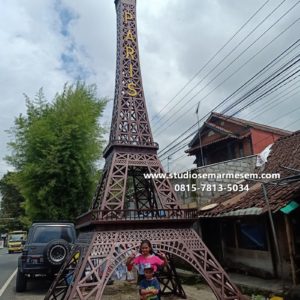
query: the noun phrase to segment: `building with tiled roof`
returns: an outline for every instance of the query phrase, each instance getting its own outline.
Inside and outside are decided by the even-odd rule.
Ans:
[[[249,191],[230,193],[211,200],[210,204],[200,209],[200,223],[204,240],[218,258],[224,261],[225,265],[250,273],[267,277],[283,277],[295,284],[300,282],[300,130],[290,135],[279,138],[273,145],[266,164],[258,171],[257,175],[270,174],[280,174],[279,180],[262,179],[242,182],[244,186],[248,185]],[[262,188],[262,182],[269,182],[265,185],[267,193],[267,199]],[[274,238],[272,231],[272,222],[273,220],[276,234]],[[279,246],[279,258],[277,257],[276,242]],[[211,232],[216,232],[212,237]]]
[[[291,134],[291,132],[277,128],[241,119],[220,114],[221,113],[212,112],[188,145],[190,147],[186,151],[189,155],[197,157],[194,162],[197,166],[207,165],[248,156],[258,154],[270,144],[274,143],[278,138]]]

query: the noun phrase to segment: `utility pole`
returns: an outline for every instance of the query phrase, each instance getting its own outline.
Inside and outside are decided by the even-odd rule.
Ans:
[[[249,181],[251,181],[260,182],[266,205],[270,224],[272,236],[275,248],[275,251],[279,266],[280,270],[280,275],[282,282],[282,288],[284,288],[283,269],[283,265],[282,258],[280,252],[279,244],[274,223],[272,212],[270,205],[268,194],[266,186],[268,185],[266,184],[277,184],[274,182],[268,182],[257,180],[249,179]]]
[[[201,101],[199,101],[197,107],[196,111],[197,119],[198,130],[199,140],[200,153],[201,157],[201,162],[202,166],[206,165],[204,163],[203,151],[202,147],[201,134],[200,130],[199,117],[199,109]]]
[[[170,170],[170,161],[172,158],[172,156],[168,156],[167,159],[167,171],[169,174]]]
[[[273,240],[275,248],[275,250],[279,265],[280,269],[280,274],[282,282],[282,287],[284,287],[283,278],[283,266],[282,259],[280,253],[279,245],[278,240],[276,233],[272,212],[270,206],[268,195],[266,187],[266,183],[263,182],[262,185],[262,189],[264,196],[265,201],[267,205],[267,207],[269,218]]]

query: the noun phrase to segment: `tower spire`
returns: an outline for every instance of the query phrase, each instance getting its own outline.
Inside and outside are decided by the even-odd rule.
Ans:
[[[141,147],[151,149],[158,149],[158,145],[154,143],[149,122],[143,88],[140,68],[138,44],[136,16],[136,0],[115,0],[117,19],[117,56],[115,88],[114,102],[111,127],[109,144],[104,153],[105,158],[114,147],[120,145],[134,147]]]

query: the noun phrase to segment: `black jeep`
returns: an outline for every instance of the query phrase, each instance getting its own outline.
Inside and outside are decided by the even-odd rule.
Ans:
[[[74,224],[70,223],[48,223],[33,223],[29,230],[28,238],[21,255],[18,260],[18,270],[16,280],[16,292],[22,292],[26,290],[27,279],[32,278],[39,274],[45,275],[53,277],[59,270],[69,252],[72,245],[75,241],[76,235]]]

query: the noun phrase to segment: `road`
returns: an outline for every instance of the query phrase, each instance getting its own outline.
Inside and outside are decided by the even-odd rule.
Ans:
[[[2,299],[1,297],[4,292],[7,285],[13,278],[13,273],[14,275],[17,268],[17,263],[19,254],[8,254],[7,252],[7,248],[3,248],[1,249],[0,250],[0,271],[1,269],[0,276],[0,299]]]
[[[7,248],[0,249],[0,300],[42,300],[47,291],[49,287],[50,283],[44,279],[37,279],[33,281],[28,281],[28,291],[21,293],[16,293],[15,288],[16,273],[17,265],[17,261],[20,254],[19,253],[13,254],[7,254]]]
[[[1,269],[0,276],[0,299],[2,300],[3,299],[4,300],[3,296],[5,292],[7,286],[13,279],[17,266],[17,261],[19,254],[8,254],[7,252],[7,248],[3,248],[1,249],[0,250],[0,271]]]

